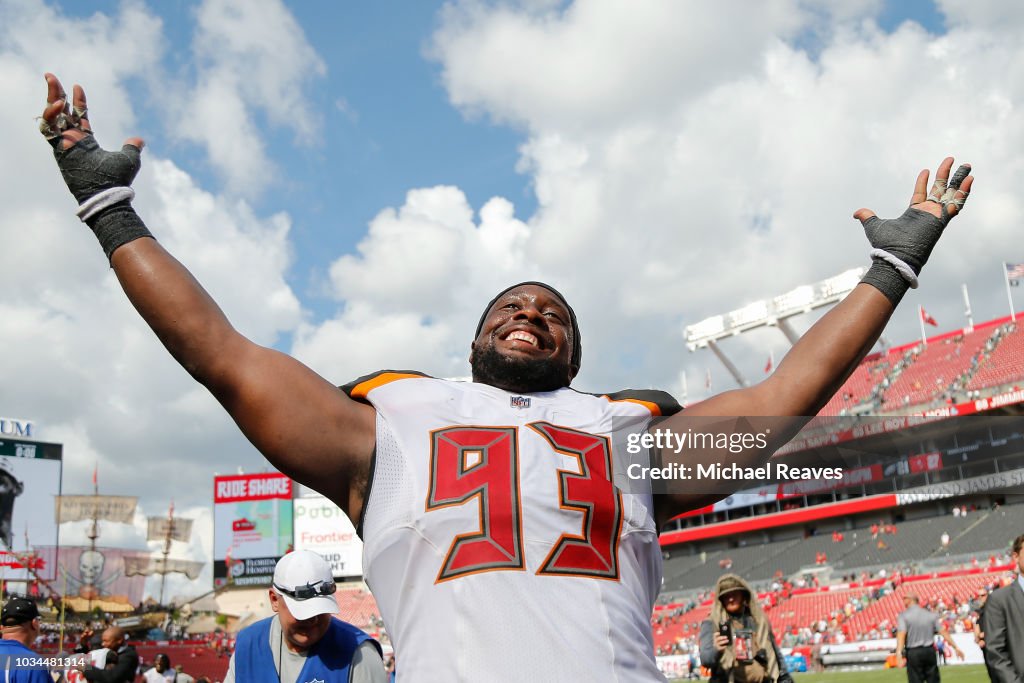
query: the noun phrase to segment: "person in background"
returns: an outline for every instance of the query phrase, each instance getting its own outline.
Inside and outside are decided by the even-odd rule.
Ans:
[[[336,588],[330,566],[322,556],[310,550],[299,550],[287,554],[278,561],[269,593],[271,607],[276,615],[246,627],[239,634],[224,683],[290,683],[314,680],[324,683],[387,683],[380,645],[363,631],[332,616],[339,609],[334,597]]]
[[[194,680],[192,676],[182,672],[181,667],[173,668],[170,661],[169,656],[165,653],[158,653],[154,659],[154,666],[146,670],[143,675],[145,683],[193,683]]]
[[[749,585],[737,575],[727,574],[719,578],[716,584],[716,597],[709,618],[701,623],[699,635],[701,664],[711,670],[710,683],[793,683],[766,616]]]
[[[5,683],[52,683],[53,681],[46,666],[41,665],[37,668],[17,666],[11,663],[12,658],[21,658],[32,659],[40,656],[29,648],[38,638],[41,628],[39,612],[35,602],[21,597],[12,597],[4,605],[0,614],[0,630],[3,636],[0,640],[0,658],[7,662]]]
[[[940,679],[935,643],[935,634],[941,635],[944,641],[950,644],[959,659],[964,659],[964,654],[952,639],[948,631],[937,615],[921,606],[917,594],[907,592],[903,598],[906,609],[899,614],[897,622],[897,667],[906,665],[907,671],[908,683],[938,683]]]
[[[86,680],[101,683],[133,683],[139,663],[140,658],[134,647],[127,643],[126,633],[122,628],[115,626],[110,626],[103,631],[101,643],[103,648],[110,650],[114,655],[108,655],[108,659],[117,662],[111,667],[103,667],[89,666],[84,669],[83,673]]]
[[[1024,683],[1024,533],[1012,542],[1011,557],[1016,575],[1015,580],[991,593],[984,606],[979,635],[984,644],[985,659],[990,678],[993,683]]]

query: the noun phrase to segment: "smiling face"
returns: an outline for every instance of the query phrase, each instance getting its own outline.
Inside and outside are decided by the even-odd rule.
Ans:
[[[479,334],[471,346],[470,362],[473,373],[473,380],[509,391],[525,393],[549,391],[568,386],[578,369],[572,366],[573,335],[571,315],[559,297],[543,286],[525,285],[503,293],[488,311]]]

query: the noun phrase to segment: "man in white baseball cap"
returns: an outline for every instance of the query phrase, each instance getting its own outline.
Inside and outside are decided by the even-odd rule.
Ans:
[[[339,610],[334,596],[336,589],[330,566],[325,559],[313,551],[299,550],[287,554],[278,561],[269,593],[270,603],[275,615],[240,630],[224,683],[243,681],[247,683],[297,683],[314,680],[326,683],[387,683],[380,645],[363,631],[332,616]]]

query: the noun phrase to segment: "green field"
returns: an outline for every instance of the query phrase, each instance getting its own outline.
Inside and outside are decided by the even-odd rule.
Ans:
[[[900,669],[887,670],[879,669],[875,670],[839,672],[826,672],[818,674],[804,673],[798,673],[792,674],[796,683],[861,683],[878,681],[884,683],[907,682],[906,670]],[[983,665],[966,665],[962,666],[945,666],[940,668],[941,680],[945,683],[988,683],[989,679]],[[678,679],[679,683],[684,683],[686,679]]]

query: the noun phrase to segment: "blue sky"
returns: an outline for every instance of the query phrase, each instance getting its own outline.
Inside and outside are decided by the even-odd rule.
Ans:
[[[523,0],[506,2],[286,3],[276,0],[77,2],[6,0],[0,4],[0,124],[7,133],[0,188],[0,321],[0,415],[35,419],[40,439],[65,443],[65,491],[85,491],[97,464],[109,493],[136,493],[145,481],[144,514],[160,514],[174,496],[178,509],[208,521],[212,474],[267,466],[213,401],[167,355],[127,304],[92,237],[73,217],[74,206],[31,122],[42,107],[44,70],[86,86],[97,136],[107,147],[134,133],[148,139],[135,205],[160,240],[194,272],[245,335],[294,355],[337,384],[384,367],[414,368],[439,376],[466,376],[469,337],[482,306],[498,288],[523,279],[547,279],[564,291],[580,316],[584,345],[580,390],[661,387],[691,401],[733,386],[709,352],[686,352],[682,326],[868,263],[866,242],[852,212],[864,205],[885,216],[903,211],[917,172],[949,155],[974,163],[977,185],[964,216],[954,222],[885,333],[896,344],[916,338],[919,303],[948,331],[963,324],[960,283],[969,285],[976,322],[1007,314],[1000,261],[1024,261],[1018,233],[1024,96],[1023,5],[995,0],[912,2],[796,0],[720,3]],[[788,346],[776,329],[727,340],[727,352],[751,379],[758,379],[770,352],[779,361]],[[208,534],[192,551],[208,554]],[[801,333],[814,320],[794,320]]]
[[[334,255],[352,250],[370,221],[384,207],[401,203],[408,188],[457,185],[475,207],[496,195],[514,200],[518,214],[529,217],[537,207],[528,176],[516,171],[517,147],[524,139],[523,130],[493,123],[487,116],[464,114],[450,104],[439,78],[440,66],[426,54],[441,2],[367,3],[317,2],[289,3],[289,7],[327,69],[307,94],[324,116],[322,135],[315,145],[296,146],[294,136],[271,125],[262,130],[269,140],[270,155],[282,170],[274,185],[252,202],[264,211],[288,210],[295,222],[291,237],[297,261],[288,279],[315,317],[331,315],[337,304],[322,295],[322,278]],[[206,186],[217,187],[220,179],[195,145],[175,145],[156,127],[143,125],[142,132],[151,148],[166,152]],[[149,7],[162,19],[168,43],[187,46],[195,26],[193,2],[157,2]],[[96,12],[115,13],[118,2],[71,3],[63,8],[68,14],[86,17]],[[165,58],[169,70],[189,73],[195,68],[185,53],[169,50]],[[161,104],[157,101],[147,103],[147,110]]]

